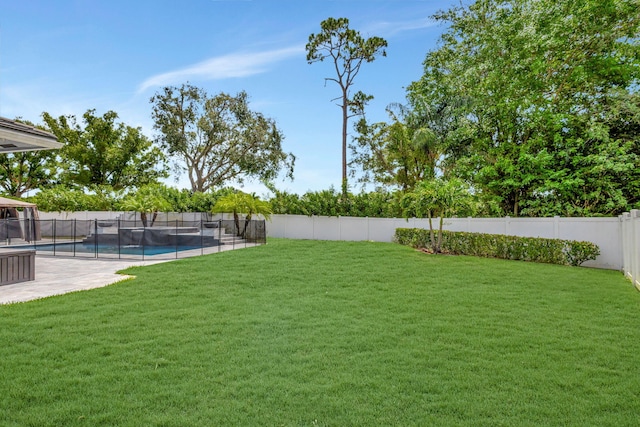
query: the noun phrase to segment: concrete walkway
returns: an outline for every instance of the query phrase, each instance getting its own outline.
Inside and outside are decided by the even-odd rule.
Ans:
[[[152,259],[138,260],[81,258],[44,256],[36,255],[35,280],[31,281],[0,286],[0,304],[22,302],[76,291],[85,290],[106,286],[131,277],[126,275],[116,274],[116,272],[134,266],[144,266],[164,262],[169,262],[176,259]],[[223,246],[219,249],[211,248],[206,252],[217,252],[223,250],[239,249],[256,245],[248,244],[241,246]],[[181,252],[181,258],[202,255],[200,250]]]

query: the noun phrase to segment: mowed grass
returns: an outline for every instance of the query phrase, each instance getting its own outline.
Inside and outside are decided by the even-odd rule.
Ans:
[[[478,258],[427,255],[399,245],[379,243],[269,240],[269,245],[128,270],[138,278],[104,288],[8,306],[0,306],[0,425],[5,426],[419,426],[429,425],[448,426],[637,426],[640,422],[640,295],[619,272]]]

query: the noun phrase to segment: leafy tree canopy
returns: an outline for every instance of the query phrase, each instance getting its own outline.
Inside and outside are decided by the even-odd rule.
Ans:
[[[204,192],[212,188],[219,187],[232,180],[239,182],[248,177],[270,180],[275,178],[282,169],[292,179],[295,156],[282,150],[283,136],[273,120],[249,109],[247,93],[243,91],[234,96],[224,93],[213,96],[209,95],[202,89],[186,84],[179,87],[166,87],[151,98],[153,109],[154,128],[159,131],[157,140],[167,154],[177,160],[176,171],[186,170],[193,192]]]
[[[460,216],[467,216],[474,213],[475,204],[474,199],[466,183],[456,177],[449,180],[439,178],[422,181],[413,191],[404,194],[400,202],[403,209],[404,218],[417,217],[428,217],[430,229],[430,239],[434,253],[441,253],[442,234],[445,217]],[[436,238],[432,221],[434,217],[439,217],[439,232]]]
[[[70,188],[63,185],[58,185],[40,191],[28,199],[31,202],[37,204],[39,209],[46,212],[66,212],[89,211],[107,211],[116,209],[123,195],[121,191],[113,191],[112,187],[104,186],[91,186],[89,190],[74,188]]]
[[[30,190],[47,188],[55,183],[57,172],[56,152],[53,150],[42,150],[40,151],[29,151],[12,153],[0,154],[0,190],[7,195],[18,198]],[[19,119],[17,119],[18,122],[34,126],[33,123]]]
[[[116,121],[118,114],[110,110],[102,116],[97,116],[94,109],[90,109],[82,115],[82,126],[73,115],[55,118],[46,112],[43,113],[43,118],[50,130],[65,145],[58,152],[60,159],[60,180],[63,184],[85,188],[96,185],[106,185],[118,190],[133,187],[138,187],[155,182],[160,178],[168,176],[164,163],[164,157],[161,151],[152,145],[151,141],[143,135],[140,128],[135,128]]]
[[[355,127],[358,133],[351,145],[352,153],[352,173],[355,173],[355,166],[359,166],[364,171],[359,180],[364,183],[373,182],[381,185],[398,187],[403,191],[410,191],[423,180],[435,178],[439,174],[448,174],[448,167],[444,155],[451,143],[460,119],[455,113],[455,108],[459,105],[456,100],[446,100],[437,105],[404,106],[397,104],[389,106],[387,110],[391,119],[390,123],[381,122],[369,124],[364,117],[359,120]]]
[[[233,213],[234,221],[237,235],[244,237],[251,219],[253,215],[261,215],[269,220],[273,212],[269,202],[261,200],[253,194],[249,194],[241,191],[235,191],[227,195],[220,197],[212,209],[212,212],[219,213]],[[240,225],[240,214],[244,215],[245,222],[242,231]]]
[[[628,131],[638,127],[637,90],[640,74],[640,16],[636,0],[587,0],[579,2],[559,2],[548,0],[479,0],[467,7],[459,6],[437,14],[434,18],[449,25],[442,37],[440,47],[426,55],[424,76],[409,87],[408,96],[411,106],[437,105],[457,97],[466,100],[455,109],[457,125],[444,154],[452,173],[470,181],[487,203],[499,206],[501,214],[520,215],[580,215],[613,214],[629,209],[640,201],[637,187],[640,153],[639,138]]]
[[[152,226],[157,218],[158,212],[168,212],[172,210],[172,205],[163,194],[166,187],[156,184],[141,187],[135,192],[127,195],[120,203],[120,208],[125,211],[138,212],[144,227]],[[151,222],[147,217],[151,213]]]

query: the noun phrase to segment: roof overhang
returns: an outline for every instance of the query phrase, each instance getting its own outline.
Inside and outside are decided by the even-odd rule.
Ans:
[[[0,153],[5,153],[54,149],[62,148],[62,145],[53,134],[19,122],[0,117]]]
[[[5,208],[17,208],[32,207],[36,207],[36,204],[23,201],[1,197],[0,198],[0,209]]]

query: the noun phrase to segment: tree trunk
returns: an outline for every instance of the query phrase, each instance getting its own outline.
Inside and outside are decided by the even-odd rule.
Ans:
[[[441,212],[439,220],[439,230],[437,242],[437,246],[436,253],[440,253],[442,252],[441,247],[442,242],[443,224],[443,216],[444,216]]]
[[[246,232],[251,219],[251,214],[248,214],[245,218],[244,228],[242,233],[241,237],[246,238]]]
[[[140,212],[140,217],[144,228],[145,227],[146,229],[147,225],[147,214],[144,212]]]
[[[348,115],[348,95],[346,89],[347,88],[343,88],[342,119],[343,117],[342,132],[342,195],[344,199],[346,199],[348,190],[347,165],[347,137]]]
[[[240,230],[239,217],[238,213],[237,212],[233,212],[234,218],[234,222],[236,229],[236,234],[237,236],[241,236]]]
[[[428,215],[429,222],[430,236],[431,246],[434,253],[438,253],[436,251],[436,243],[435,238],[432,221],[432,215],[430,211]]]

